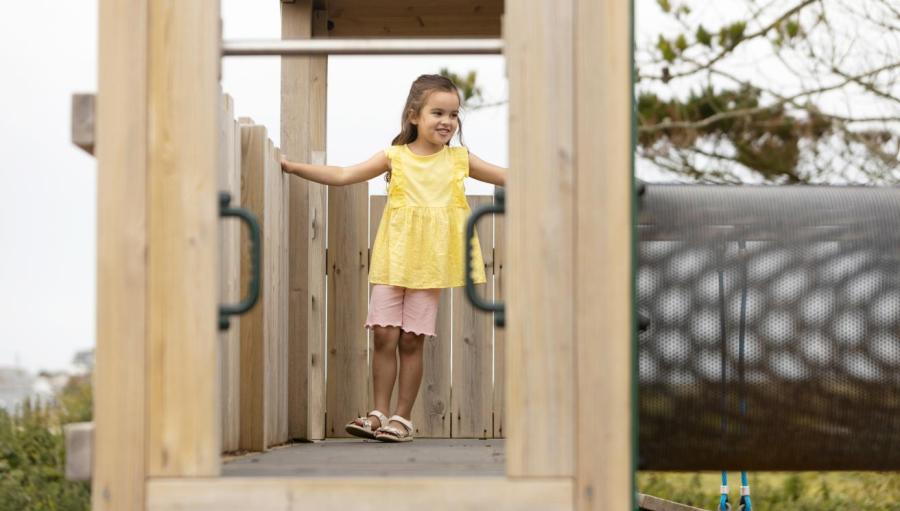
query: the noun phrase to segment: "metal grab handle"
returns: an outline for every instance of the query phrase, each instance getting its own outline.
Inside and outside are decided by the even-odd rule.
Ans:
[[[258,301],[262,268],[261,261],[261,252],[262,248],[260,224],[253,214],[247,210],[239,207],[230,207],[231,195],[226,192],[219,192],[219,218],[237,217],[246,223],[249,229],[251,257],[251,273],[250,288],[247,297],[236,305],[219,305],[219,331],[227,330],[230,324],[229,316],[243,314],[250,310]]]
[[[482,216],[493,213],[505,214],[505,193],[503,188],[497,187],[495,191],[495,203],[481,206],[472,212],[467,221],[465,237],[465,251],[464,255],[465,265],[465,285],[467,298],[474,307],[483,311],[495,313],[494,318],[496,327],[505,327],[505,307],[503,302],[490,303],[483,301],[476,291],[474,282],[471,275],[472,269],[471,253],[474,247],[472,241],[474,237],[476,223]]]

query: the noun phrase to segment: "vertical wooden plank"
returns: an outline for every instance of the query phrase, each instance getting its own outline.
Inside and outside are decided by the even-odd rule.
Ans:
[[[573,20],[572,0],[553,2],[524,0],[505,4],[504,33],[510,89],[510,168],[516,169],[508,181],[507,230],[508,262],[507,296],[513,297],[508,301],[506,366],[517,370],[507,372],[507,474],[512,477],[539,476],[574,476],[575,391],[573,271],[575,179],[573,165],[573,57],[572,42]]]
[[[145,505],[146,387],[145,377],[147,313],[147,153],[147,81],[148,9],[146,1],[99,0],[99,11],[97,124],[95,153],[97,160],[97,326],[94,407],[95,439],[92,485],[92,509],[96,511],[143,510]]]
[[[327,186],[309,182],[309,212],[308,216],[310,238],[308,250],[308,294],[307,315],[308,321],[307,344],[307,388],[306,395],[308,400],[305,438],[312,440],[325,439],[326,384],[325,375],[326,323],[326,280],[325,241],[327,233],[326,228],[326,214]],[[325,164],[326,160],[324,151],[313,151],[311,161],[316,164]]]
[[[503,438],[505,434],[504,428],[506,415],[505,406],[506,378],[506,328],[494,328],[494,366],[493,409],[493,438]],[[507,302],[504,290],[505,283],[506,249],[506,238],[505,215],[496,215],[494,222],[494,299],[499,302]]]
[[[259,299],[255,307],[240,318],[241,345],[240,386],[240,448],[253,451],[263,451],[268,446],[266,403],[266,354],[269,349],[264,336],[265,312],[268,305],[267,268],[264,263]],[[250,124],[246,120],[241,126],[241,162],[242,206],[255,215],[264,233],[267,229],[268,219],[264,213],[265,189],[262,161],[264,146],[267,139],[265,127]],[[241,235],[241,294],[246,297],[250,280],[250,257],[249,240],[246,230]]]
[[[467,299],[464,288],[456,288],[453,293],[453,369],[451,399],[452,436],[458,438],[486,438],[492,436],[492,344],[493,316],[474,308]],[[475,286],[478,293],[486,300],[492,300],[493,258],[493,217],[482,218],[477,227],[477,236],[480,241],[487,282]],[[493,201],[490,196],[469,196],[468,201],[472,210]]]
[[[237,450],[239,442],[239,402],[240,320],[238,316],[232,316],[230,320],[230,328],[219,334],[219,338],[222,433],[222,451],[227,452]],[[219,170],[219,190],[231,193],[231,203],[234,207],[240,204],[240,146],[239,129],[234,118],[234,106],[232,98],[224,93],[221,97],[221,112],[219,138],[220,157]],[[240,299],[240,238],[241,226],[238,220],[230,219],[219,223],[220,240],[219,251],[220,256],[219,297],[220,303],[236,304]]]
[[[308,437],[309,403],[308,366],[309,354],[309,330],[308,305],[310,301],[308,285],[310,257],[309,181],[295,176],[289,176],[289,215],[294,228],[290,231],[289,308],[290,312],[289,341],[289,431],[292,438],[304,438]],[[283,150],[288,158],[305,162],[310,161],[310,138],[311,122],[309,109],[310,95],[310,57],[282,57],[281,62],[281,142]],[[282,39],[305,39],[311,37],[312,15],[312,0],[302,0],[295,2],[281,4]]]
[[[367,336],[364,326],[367,310],[368,238],[368,182],[353,185],[329,188],[328,203],[328,298],[327,369],[328,375],[327,396],[326,435],[330,437],[350,436],[342,428],[349,420],[366,412],[367,399],[370,379],[367,372]]]
[[[218,212],[216,168],[217,148],[219,47],[219,5],[217,0],[189,2],[162,0],[150,3],[149,16],[148,162],[149,172],[149,325],[149,405],[148,476],[215,476],[219,474],[221,438],[218,389],[217,340],[217,286]]]
[[[452,291],[448,288],[441,291],[435,338],[426,338],[423,357],[424,368],[422,381],[411,414],[411,419],[415,427],[414,436],[424,438],[449,438],[451,433],[450,400],[451,389],[450,385],[451,321],[451,311]],[[372,196],[370,218],[370,247],[373,243],[387,200],[387,196]],[[394,384],[390,402],[390,415],[396,410],[398,394],[398,383]],[[374,407],[374,397],[370,395],[368,409]],[[368,373],[371,375],[371,366]]]
[[[280,157],[271,140],[267,138],[262,160],[266,193],[264,199],[266,226],[263,233],[264,242],[263,251],[263,283],[265,287],[262,298],[266,301],[264,338],[267,345],[265,368],[266,386],[265,390],[266,406],[267,447],[284,443],[288,440],[288,401],[287,397],[288,379],[287,374],[288,354],[287,335],[288,331],[287,266],[288,236],[286,210],[287,200],[286,177],[281,170]]]
[[[632,332],[631,321],[632,287],[631,248],[632,145],[631,22],[630,3],[611,0],[575,0],[575,79],[573,95],[579,111],[575,119],[576,224],[575,233],[575,323],[577,390],[576,471],[576,503],[579,510],[626,510],[632,506],[632,435],[631,406]],[[607,129],[598,130],[595,120],[602,117]]]

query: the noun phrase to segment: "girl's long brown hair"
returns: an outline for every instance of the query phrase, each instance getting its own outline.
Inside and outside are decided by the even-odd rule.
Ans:
[[[392,140],[391,145],[403,145],[415,141],[418,135],[417,125],[411,123],[411,118],[419,113],[424,106],[429,95],[435,91],[440,91],[456,93],[459,98],[459,90],[451,80],[441,75],[427,74],[419,76],[412,84],[401,117],[401,132]],[[460,144],[464,145],[462,137],[462,121],[458,118]],[[389,183],[392,174],[389,169],[385,175],[385,180]]]

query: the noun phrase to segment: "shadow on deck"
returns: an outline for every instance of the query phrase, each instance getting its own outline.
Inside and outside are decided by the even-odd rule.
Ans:
[[[505,439],[480,440],[476,439],[436,439],[420,438],[408,443],[387,443],[371,440],[339,438],[310,443],[298,443],[275,448],[265,453],[256,453],[233,458],[226,458],[223,465],[223,476],[257,477],[340,477],[344,476],[387,477],[423,477],[440,476],[503,477],[505,473]]]

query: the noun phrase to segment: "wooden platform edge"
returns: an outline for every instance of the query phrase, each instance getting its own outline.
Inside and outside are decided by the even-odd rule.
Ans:
[[[642,494],[638,494],[638,505],[640,511],[707,511],[702,509],[687,505],[681,504],[649,495]]]
[[[572,478],[438,478],[263,478],[253,477],[241,478],[224,477],[216,478],[171,479],[167,478],[147,480],[147,510],[152,511],[171,511],[189,509],[193,511],[220,511],[253,509],[257,511],[342,510],[348,509],[369,510],[381,509],[389,501],[392,511],[418,511],[426,508],[432,511],[481,511],[489,506],[492,511],[518,511],[522,509],[563,511],[574,510],[573,493],[574,483]]]

